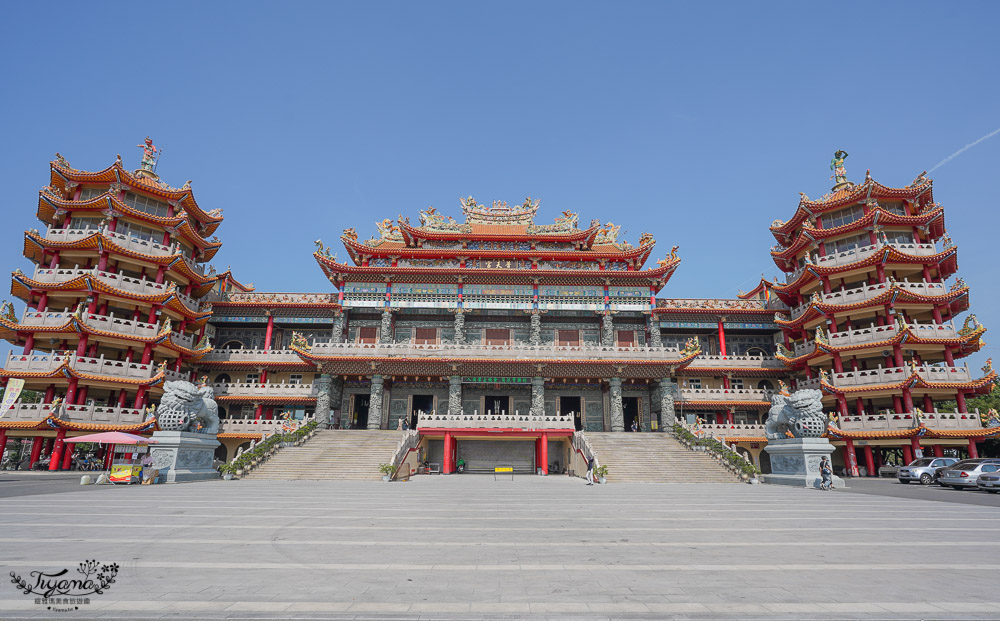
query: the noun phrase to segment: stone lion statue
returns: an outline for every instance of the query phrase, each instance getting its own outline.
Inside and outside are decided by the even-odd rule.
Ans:
[[[165,392],[155,412],[160,429],[167,431],[188,431],[214,435],[218,433],[220,423],[218,415],[218,407],[214,399],[214,392],[211,386],[205,385],[199,387],[187,381],[169,381],[164,384]]]
[[[794,438],[808,438],[821,437],[827,427],[827,418],[823,415],[822,404],[822,394],[820,390],[811,389],[797,391],[790,395],[776,394],[772,397],[771,406],[768,417],[765,423],[765,434],[768,440],[782,439],[787,437],[786,432],[790,432]]]

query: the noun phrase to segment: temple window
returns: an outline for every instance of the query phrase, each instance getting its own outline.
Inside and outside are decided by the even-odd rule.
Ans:
[[[485,329],[485,337],[486,345],[491,346],[506,346],[510,344],[510,329]]]
[[[730,385],[732,389],[740,390],[744,390],[744,380],[741,378],[730,378]]]
[[[75,229],[86,229],[95,230],[99,228],[100,224],[105,218],[102,216],[74,216],[68,228]]]
[[[420,345],[435,344],[438,342],[438,330],[435,328],[415,328],[413,342]]]
[[[86,201],[98,196],[99,196],[107,191],[107,187],[84,187],[81,191],[80,197],[79,201]]]
[[[302,384],[303,376],[302,374],[290,374],[289,377],[288,383],[296,385]]]
[[[159,217],[167,217],[169,212],[169,204],[148,197],[139,195],[129,192],[125,194],[124,202],[135,209]]]
[[[623,348],[630,348],[635,346],[635,332],[632,330],[619,330],[617,333],[617,346]]]
[[[691,378],[684,381],[684,387],[697,390],[702,388],[702,383],[701,378]]]
[[[157,242],[162,240],[164,232],[156,230],[123,220],[119,220],[116,225],[115,232],[133,237],[139,239]]]
[[[358,343],[363,344],[375,344],[377,340],[377,332],[378,328],[374,327],[360,327],[358,331]]]
[[[557,342],[558,346],[567,347],[579,347],[580,343],[580,334],[579,330],[557,330]]]
[[[260,373],[246,373],[246,383],[251,384],[260,384]]]
[[[862,247],[870,245],[870,239],[869,234],[866,233],[835,241],[834,243],[835,247],[834,252],[844,252],[858,247]]]
[[[879,203],[879,206],[884,210],[891,213],[898,215],[906,215],[905,208],[901,202],[890,202],[888,203]]]
[[[855,221],[861,218],[864,214],[864,208],[860,205],[857,205],[823,216],[823,229],[829,229],[844,225]]]
[[[901,244],[911,244],[915,242],[911,231],[886,231],[885,233],[887,241],[890,243]]]

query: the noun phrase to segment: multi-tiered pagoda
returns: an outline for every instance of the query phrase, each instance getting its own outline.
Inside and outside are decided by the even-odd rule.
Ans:
[[[110,167],[95,173],[75,169],[61,156],[51,163],[50,183],[40,191],[37,214],[46,229],[25,231],[24,255],[36,265],[30,273],[13,272],[12,294],[25,302],[27,308],[20,318],[8,303],[0,320],[0,336],[23,350],[8,357],[0,374],[5,384],[11,377],[24,379],[24,389],[41,394],[41,403],[18,403],[0,422],[0,433],[34,437],[30,462],[37,460],[48,438],[51,470],[70,465],[71,451],[61,451],[67,433],[113,430],[139,432],[152,430],[156,420],[145,411],[157,398],[166,379],[192,379],[192,364],[212,349],[204,334],[211,312],[201,310],[199,302],[219,281],[203,267],[222,246],[214,234],[222,219],[221,210],[204,211],[196,202],[189,182],[179,189],[166,185],[155,172],[157,149],[148,138],[143,145],[142,167],[130,173],[119,158]]]
[[[907,464],[923,443],[940,456],[943,447],[967,441],[969,455],[976,455],[975,443],[985,433],[976,415],[968,413],[965,396],[989,391],[997,377],[989,365],[980,372],[955,362],[980,349],[984,330],[972,314],[958,327],[954,319],[969,307],[969,287],[959,278],[948,284],[957,269],[957,248],[946,233],[943,207],[934,201],[931,181],[922,174],[904,188],[891,188],[875,182],[867,172],[863,184],[848,182],[843,168],[844,152],[838,151],[834,163],[836,183],[830,194],[814,201],[803,194],[794,215],[787,221],[776,220],[770,228],[778,243],[770,252],[777,266],[787,274],[786,283],[771,283],[767,287],[791,308],[790,316],[775,318],[784,338],[779,358],[794,372],[796,388],[821,388],[825,402],[837,415],[829,434],[845,444],[845,465],[857,475],[854,439],[864,439],[864,464],[870,475],[881,464],[871,445],[901,449]],[[947,401],[957,402],[957,411],[939,412],[936,404]]]

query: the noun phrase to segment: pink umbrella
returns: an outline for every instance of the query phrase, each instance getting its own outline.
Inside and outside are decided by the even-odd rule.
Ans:
[[[90,434],[67,439],[63,440],[68,443],[97,443],[120,444],[154,444],[159,442],[143,436],[120,432],[103,432],[101,433]]]

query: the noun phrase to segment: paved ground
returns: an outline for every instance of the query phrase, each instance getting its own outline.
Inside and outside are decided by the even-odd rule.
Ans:
[[[1000,494],[994,494],[975,490],[958,490],[942,487],[936,484],[925,486],[916,483],[904,484],[899,483],[895,478],[891,479],[847,479],[848,489],[842,490],[854,493],[913,499],[927,500],[995,507],[1000,507]]]
[[[82,475],[88,473],[80,472],[15,471],[0,471],[0,498],[7,498],[16,496],[46,494],[65,492],[80,491],[79,483]],[[96,479],[100,472],[91,472],[92,477]]]
[[[409,483],[243,481],[138,487],[88,488],[66,493],[8,498],[0,502],[0,564],[4,573],[71,569],[86,558],[121,565],[116,583],[76,611],[55,614],[9,585],[0,586],[0,618],[329,618],[388,619],[545,618],[568,619],[627,618],[997,618],[999,610],[1000,514],[995,508],[858,494],[735,484],[695,485],[623,484],[587,487],[578,479],[526,476],[494,482],[492,476],[464,476],[418,477]],[[963,577],[960,593],[951,589],[954,571]]]

